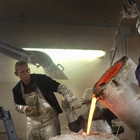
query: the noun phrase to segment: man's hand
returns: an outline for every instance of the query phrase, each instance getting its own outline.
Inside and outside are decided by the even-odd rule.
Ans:
[[[74,110],[70,108],[70,106],[67,100],[65,99],[66,100],[62,100],[62,107],[63,109],[66,113],[67,119],[69,124],[70,123],[71,123],[75,121],[76,119],[77,121],[77,117]]]
[[[37,107],[35,106],[27,106],[25,110],[25,114],[29,114],[27,115],[32,114],[36,109],[37,111]]]
[[[64,100],[62,100],[62,107],[65,112],[69,109],[70,109],[70,106],[66,99]]]
[[[81,108],[82,104],[79,102],[77,98],[76,98],[70,102],[70,108],[75,110],[76,109]]]

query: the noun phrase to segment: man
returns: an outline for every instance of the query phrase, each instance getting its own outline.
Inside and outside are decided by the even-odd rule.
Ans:
[[[27,63],[23,61],[18,61],[15,65],[15,75],[19,77],[21,79],[13,89],[13,92],[15,107],[18,112],[23,113],[26,115],[27,121],[27,140],[47,140],[51,137],[53,137],[57,135],[60,135],[60,124],[58,114],[63,112],[62,111],[55,96],[53,92],[57,92],[63,96],[65,98],[72,108],[76,109],[81,107],[81,105],[73,94],[70,89],[68,89],[66,85],[62,84],[59,83],[49,77],[45,75],[39,74],[30,74],[30,70]]]
[[[87,89],[84,93],[82,98],[84,103],[85,107],[81,107],[85,109],[85,113],[81,115],[77,118],[77,117],[74,110],[73,110],[69,107],[69,103],[66,100],[62,101],[62,108],[65,110],[68,122],[68,125],[70,130],[75,132],[79,132],[82,128],[84,132],[87,132],[87,127],[89,111],[91,102],[92,96],[93,95],[92,90]],[[100,109],[96,104],[96,107],[94,112],[93,119],[91,125],[90,132],[94,132],[96,131],[100,132],[113,133],[112,131],[111,120],[115,119],[118,117],[112,113],[108,108],[106,108]]]

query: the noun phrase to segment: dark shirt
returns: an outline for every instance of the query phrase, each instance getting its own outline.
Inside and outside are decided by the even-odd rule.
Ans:
[[[28,94],[36,90],[32,88],[32,83],[30,81],[26,86],[23,82],[24,90],[25,94]]]
[[[31,74],[31,80],[33,91],[36,87],[37,86],[39,88],[42,94],[46,100],[58,113],[62,113],[62,109],[61,109],[59,104],[53,92],[57,92],[57,89],[60,84],[60,83],[57,82],[49,77],[45,75],[39,74]],[[14,102],[17,104],[22,105],[26,105],[26,104],[22,96],[22,93],[20,83],[22,81],[19,81],[16,86],[12,89],[14,98]]]

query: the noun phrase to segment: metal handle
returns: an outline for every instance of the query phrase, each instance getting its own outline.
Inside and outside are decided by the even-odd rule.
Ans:
[[[59,67],[59,65],[62,69],[63,72],[64,70],[64,68],[61,64],[57,64],[57,67]]]

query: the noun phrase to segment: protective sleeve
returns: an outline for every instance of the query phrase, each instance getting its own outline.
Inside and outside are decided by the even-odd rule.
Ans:
[[[80,130],[85,128],[85,124],[87,121],[82,115],[78,117],[78,119],[73,122],[68,124],[69,125],[69,129],[74,132],[79,132]]]
[[[20,113],[23,113],[24,114],[27,107],[26,105],[21,105],[14,103],[14,106],[16,110]]]
[[[76,119],[77,121],[77,115],[76,117],[75,111],[69,108],[69,109],[66,110],[66,114],[68,122],[69,123],[71,123],[75,121]]]
[[[70,105],[70,108],[75,108],[73,109],[81,108],[81,104],[78,100],[73,94],[71,90],[64,84],[60,84],[58,87],[57,92],[63,96],[67,101]]]
[[[60,84],[58,87],[57,92],[60,94],[66,99],[68,103],[76,99],[77,99],[73,94],[71,90],[64,84]]]
[[[16,109],[19,113],[22,113],[28,115],[32,114],[36,109],[37,111],[37,107],[36,106],[32,106],[20,105],[15,103],[14,105]],[[31,110],[28,110],[29,109]]]

